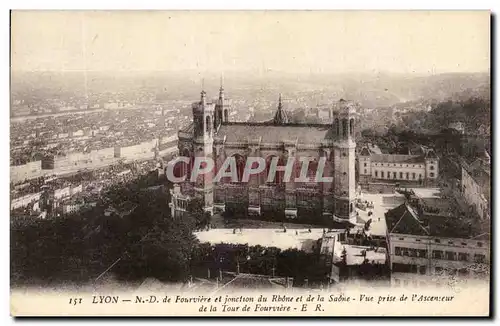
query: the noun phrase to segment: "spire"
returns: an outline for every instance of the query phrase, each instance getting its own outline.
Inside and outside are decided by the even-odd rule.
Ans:
[[[203,89],[201,92],[201,98],[200,103],[203,105],[207,104],[206,103],[206,93]]]
[[[224,99],[224,95],[223,80],[223,76],[221,73],[220,80],[220,84],[219,95],[219,99],[222,100]]]
[[[286,111],[284,109],[283,111],[282,103],[282,99],[281,92],[279,96],[278,110],[277,110],[273,120],[274,125],[275,124],[285,124],[289,123],[288,115]]]

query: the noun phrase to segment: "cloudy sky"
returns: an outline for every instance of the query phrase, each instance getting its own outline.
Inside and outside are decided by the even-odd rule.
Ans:
[[[157,12],[153,11],[108,12],[76,11],[13,11],[11,25],[12,70],[42,70],[147,71],[192,70],[209,72],[274,70],[292,72],[324,72],[329,73],[368,72],[387,72],[429,74],[451,72],[489,72],[490,62],[490,12],[455,12],[451,11],[431,12],[399,12],[267,11],[242,12],[200,11]]]

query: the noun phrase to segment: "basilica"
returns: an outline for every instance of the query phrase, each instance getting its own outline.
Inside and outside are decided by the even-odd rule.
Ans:
[[[209,173],[194,180],[187,179],[174,186],[170,205],[173,216],[179,216],[188,210],[190,202],[197,197],[203,204],[203,209],[211,214],[224,212],[230,216],[250,216],[255,215],[280,216],[290,219],[305,219],[309,216],[321,216],[335,221],[352,223],[356,221],[355,203],[356,191],[355,168],[355,151],[356,105],[342,99],[332,105],[331,121],[327,124],[302,124],[292,123],[287,112],[283,107],[280,95],[277,109],[272,120],[264,122],[230,122],[232,104],[225,96],[223,87],[221,86],[218,99],[212,102],[207,99],[206,93],[202,90],[200,100],[192,104],[193,123],[178,132],[178,145],[179,155],[187,158],[206,157],[213,159],[216,171],[228,157],[234,157],[236,161],[238,180],[223,178],[215,182],[214,176]],[[266,177],[271,161],[278,161],[278,166],[285,166],[292,157],[299,163],[305,156],[310,161],[307,167],[307,178],[296,181],[301,169],[300,165],[294,168],[289,182],[284,181],[283,172],[277,172],[272,180]],[[247,157],[262,157],[266,163],[266,171],[260,175],[255,175],[246,180],[241,179]],[[318,182],[315,176],[320,159],[324,165],[322,173],[330,182]],[[192,164],[183,163],[180,167],[182,173],[189,173]]]

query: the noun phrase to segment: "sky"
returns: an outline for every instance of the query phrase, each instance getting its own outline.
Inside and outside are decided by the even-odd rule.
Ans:
[[[490,72],[490,13],[486,11],[385,11],[245,11],[23,11],[13,11],[11,17],[11,65],[13,70],[34,71],[178,71],[189,70],[218,73],[244,71],[260,72],[269,70],[296,73],[325,73],[376,72],[433,74],[455,72]]]

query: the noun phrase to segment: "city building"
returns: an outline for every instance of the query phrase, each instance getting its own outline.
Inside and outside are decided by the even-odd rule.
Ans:
[[[464,134],[465,132],[465,127],[464,123],[459,121],[457,121],[450,123],[448,126],[449,129],[452,129],[456,131],[461,134]]]
[[[432,149],[424,151],[422,155],[379,154],[373,151],[368,147],[364,147],[359,154],[358,163],[359,181],[361,184],[379,181],[403,183],[417,183],[422,184],[426,182],[431,182],[437,179],[439,174],[439,159]]]
[[[477,159],[471,164],[467,164],[464,160],[462,163],[461,186],[461,191],[464,198],[468,205],[478,214],[480,218],[490,218],[491,206],[491,187],[490,158],[487,152],[484,152],[484,156]]]
[[[453,215],[443,214],[437,210],[426,209],[417,203],[408,201],[386,213],[388,251],[387,256],[391,271],[391,285],[396,286],[420,286],[434,284],[444,284],[450,281],[450,278],[465,279],[486,277],[489,270],[490,254],[490,236],[488,223],[482,223],[459,214]]]
[[[189,206],[188,201],[194,197],[202,198],[206,212],[229,212],[235,215],[256,215],[285,216],[289,218],[308,218],[312,216],[331,216],[334,220],[356,222],[356,214],[354,206],[356,193],[355,168],[355,119],[356,105],[342,99],[335,106],[335,111],[329,124],[300,124],[290,123],[288,113],[283,107],[280,94],[278,107],[273,119],[266,122],[229,122],[231,108],[227,103],[222,86],[216,103],[207,102],[205,91],[201,91],[201,100],[192,105],[194,122],[184,129],[179,131],[179,155],[190,158],[199,157],[214,157],[216,172],[228,157],[234,157],[237,165],[238,182],[230,182],[224,178],[218,182],[213,181],[214,175],[206,175],[195,182],[186,181],[179,183],[180,189],[172,192],[171,209],[176,214],[181,214]],[[277,172],[270,183],[268,177],[272,162],[282,169],[293,157],[297,163],[304,157],[312,159],[308,166],[306,182],[295,182],[295,178],[299,176],[302,165],[295,164],[289,182],[283,182],[284,172]],[[247,157],[262,157],[266,163],[265,174],[251,176],[247,183],[241,181]],[[316,182],[317,167],[322,157],[325,161],[322,177],[333,177],[333,182]],[[191,168],[190,164],[178,163],[180,167],[180,175],[189,175]]]

